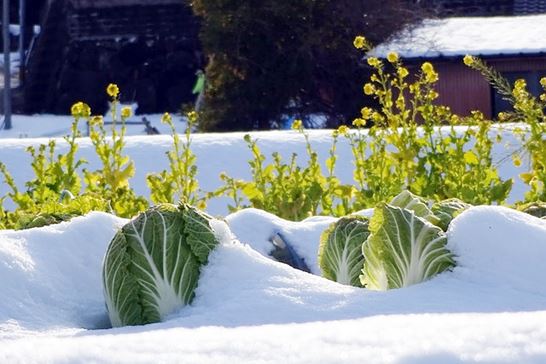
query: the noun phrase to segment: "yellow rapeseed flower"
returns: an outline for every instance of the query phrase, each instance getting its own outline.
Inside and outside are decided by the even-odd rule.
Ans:
[[[367,95],[372,95],[374,93],[375,89],[373,85],[369,83],[366,83],[363,88],[364,93]]]
[[[361,49],[365,47],[366,43],[366,38],[362,36],[356,36],[353,42],[354,47],[358,49]]]
[[[198,118],[198,115],[196,111],[190,111],[192,112],[188,112],[187,115],[188,120],[190,123],[194,123],[197,122]]]
[[[99,115],[98,116],[94,116],[90,121],[90,125],[95,126],[103,125],[103,117]]]
[[[397,53],[395,52],[391,52],[387,54],[387,59],[390,63],[394,63],[398,61],[399,57]]]
[[[369,57],[368,59],[367,57],[367,62],[370,66],[375,67],[377,67],[380,63],[380,61],[375,57]]]
[[[78,102],[74,104],[73,104],[71,108],[71,115],[74,117],[80,117],[81,115],[81,111],[83,103],[82,102]]]
[[[540,96],[540,100],[546,102],[546,94],[541,94]]]
[[[295,130],[299,130],[303,129],[303,125],[302,120],[298,119],[296,119],[292,124],[291,129]]]
[[[82,117],[87,118],[91,115],[91,111],[90,107],[86,104],[82,102],[78,102],[74,104],[73,104],[71,108],[71,115],[76,118]]]
[[[85,118],[89,118],[91,115],[91,109],[89,105],[85,103],[82,103],[81,110],[81,116]]]
[[[113,98],[117,98],[119,94],[119,89],[117,85],[112,83],[110,83],[107,87],[107,89],[106,90],[108,95]]]
[[[339,129],[337,129],[340,135],[347,135],[349,131],[349,129],[346,125],[342,125],[337,128]]]
[[[132,116],[132,112],[131,108],[126,106],[121,109],[121,117],[124,121]]]
[[[544,77],[540,79],[540,83],[542,87],[546,89],[546,77]]]
[[[399,67],[397,70],[397,72],[400,78],[404,78],[408,76],[409,75],[409,71],[404,67]]]
[[[473,65],[475,60],[473,56],[469,55],[465,55],[465,57],[463,59],[464,64],[469,67]]]
[[[429,62],[424,62],[421,67],[421,69],[424,73],[428,75],[429,74],[433,72],[434,72],[434,68],[432,64]]]
[[[360,128],[365,126],[367,122],[365,119],[359,118],[355,118],[352,123],[354,127]]]
[[[514,155],[512,159],[513,159],[513,162],[514,166],[518,167],[521,166],[522,162],[519,156],[518,155]]]
[[[368,107],[365,107],[361,109],[361,112],[362,118],[366,120],[371,118],[373,111],[372,109]]]
[[[169,124],[172,123],[172,119],[171,115],[167,112],[166,112],[162,115],[161,122],[165,124]]]

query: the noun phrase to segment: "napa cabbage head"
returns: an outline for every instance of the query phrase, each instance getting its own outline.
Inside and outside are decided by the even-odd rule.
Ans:
[[[216,221],[210,216],[186,204],[179,205],[161,204],[142,213],[125,225],[115,236],[109,246],[103,262],[103,283],[107,309],[112,326],[139,325],[161,321],[168,315],[191,302],[197,285],[201,267],[206,264],[210,253],[219,242],[219,238],[212,227]]]
[[[443,230],[423,218],[416,215],[414,211],[386,204],[383,204],[375,208],[374,214],[370,220],[370,235],[363,246],[364,266],[362,270],[361,281],[364,286],[370,289],[381,290],[404,287],[422,282],[454,266],[453,256],[446,247],[447,237]]]
[[[343,284],[362,287],[359,277],[363,264],[362,245],[366,240],[370,233],[368,227],[368,219],[364,217],[355,215],[342,218],[332,224],[322,233],[320,241],[318,260],[321,268],[323,277],[337,282]]]

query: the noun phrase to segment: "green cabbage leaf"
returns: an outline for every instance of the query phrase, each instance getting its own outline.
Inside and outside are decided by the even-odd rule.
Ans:
[[[371,234],[363,246],[364,266],[360,277],[363,285],[369,289],[382,290],[405,287],[422,282],[454,266],[453,256],[446,248],[447,239],[445,234],[442,230],[425,219],[416,215],[414,211],[386,204],[376,207],[369,226]]]
[[[432,212],[438,217],[438,221],[436,225],[443,229],[446,232],[452,219],[465,210],[473,206],[453,197],[452,199],[449,199],[435,203],[431,208]]]
[[[363,263],[362,246],[370,234],[368,227],[369,223],[367,218],[355,215],[341,218],[336,222],[330,225],[321,235],[318,259],[323,277],[337,282],[342,284],[362,287],[359,276],[362,269]]]

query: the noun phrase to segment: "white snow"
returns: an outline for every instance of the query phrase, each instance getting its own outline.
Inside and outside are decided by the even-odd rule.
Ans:
[[[423,21],[421,25],[404,30],[391,40],[377,46],[370,54],[379,57],[386,57],[389,52],[393,51],[405,58],[452,56],[463,56],[467,54],[479,56],[496,55],[534,54],[546,52],[546,14],[540,15],[499,17],[458,17],[442,19],[428,19]]]
[[[104,251],[115,231],[125,221],[102,213],[95,213],[55,226],[19,232],[0,231],[0,295],[0,362],[62,362],[79,363],[89,362],[264,363],[363,363],[516,363],[542,363],[546,357],[546,286],[542,283],[546,272],[546,221],[501,207],[475,207],[463,213],[454,220],[448,234],[450,247],[457,256],[458,267],[427,282],[402,289],[380,292],[344,286],[270,260],[247,245],[236,242],[219,246],[212,254],[202,273],[194,302],[164,322],[147,326],[106,329],[107,321],[100,277],[100,268]],[[268,215],[252,210],[244,214],[228,216],[228,221],[245,221],[250,226],[258,226]],[[312,221],[299,223],[299,229],[317,237],[324,226]],[[287,232],[295,229],[294,225],[277,219],[274,226]]]

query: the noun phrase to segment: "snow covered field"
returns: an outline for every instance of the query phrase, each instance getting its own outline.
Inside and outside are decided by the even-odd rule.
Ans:
[[[195,301],[165,322],[146,326],[109,329],[100,276],[103,253],[112,236],[124,220],[102,213],[95,213],[55,226],[18,232],[6,231],[0,233],[0,292],[0,362],[74,362],[279,363],[458,363],[467,362],[504,363],[543,363],[546,358],[546,289],[544,285],[546,248],[546,222],[502,207],[475,207],[457,217],[449,231],[449,246],[457,257],[458,267],[425,283],[402,289],[378,292],[344,286],[270,260],[251,248],[254,243],[260,247],[273,231],[283,229],[296,245],[297,251],[312,263],[318,246],[318,236],[332,219],[325,218],[297,223],[286,222],[257,210],[247,210],[227,217],[235,235],[245,244],[235,242],[218,247],[201,275]]]
[[[58,225],[23,231],[0,231],[0,363],[173,362],[178,363],[546,363],[546,221],[502,207],[474,207],[458,216],[448,230],[448,246],[456,257],[457,267],[426,282],[407,288],[379,292],[345,286],[321,278],[316,256],[320,234],[335,218],[314,217],[301,222],[289,222],[259,210],[249,209],[225,217],[237,240],[219,246],[212,254],[201,275],[194,302],[162,323],[144,326],[110,329],[102,292],[101,271],[103,256],[112,237],[125,220],[103,213],[94,213]],[[193,146],[198,159],[199,180],[203,189],[210,190],[219,184],[218,174],[223,170],[235,177],[248,177],[247,161],[250,155],[240,133],[195,135]],[[144,180],[144,174],[167,167],[165,155],[171,144],[169,136],[133,136],[127,139],[127,153],[136,161],[137,173],[132,182],[137,193],[148,195]],[[25,146],[43,143],[47,139],[5,139],[0,141],[0,157],[20,184],[30,177],[29,157],[24,153]],[[295,151],[304,158],[305,148],[301,134],[290,132],[253,133],[265,155],[277,150],[286,156]],[[310,267],[313,274],[301,272],[265,257],[272,248],[269,239],[275,232],[282,232]],[[504,178],[517,175],[520,171],[503,159],[520,145],[508,135],[494,152]],[[350,183],[352,176],[351,157],[347,144],[340,143],[337,173],[342,180]],[[323,160],[330,144],[330,131],[310,131],[311,141]],[[92,164],[97,163],[89,140],[82,138],[80,154]],[[209,213],[227,216],[224,203],[218,199],[209,205]],[[525,187],[518,183],[510,199],[519,199]]]

